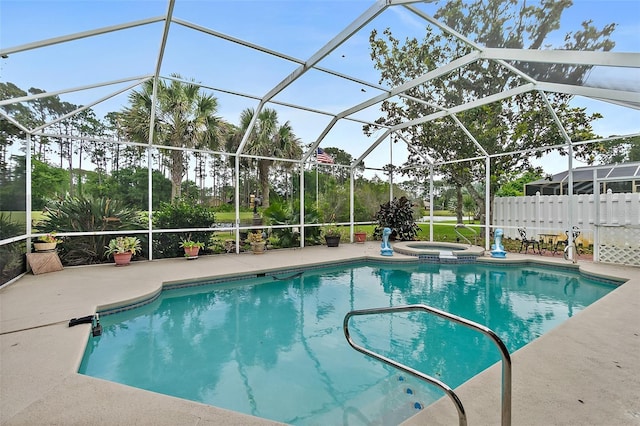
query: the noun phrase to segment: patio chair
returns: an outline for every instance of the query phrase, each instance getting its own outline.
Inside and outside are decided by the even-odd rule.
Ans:
[[[526,254],[530,246],[534,254],[537,246],[538,252],[540,254],[540,245],[538,240],[532,239],[527,238],[526,228],[517,228],[520,235],[521,244],[520,247],[519,252],[522,252],[523,248],[524,248]]]

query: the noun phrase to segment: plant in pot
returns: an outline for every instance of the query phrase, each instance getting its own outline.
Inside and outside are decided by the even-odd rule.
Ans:
[[[420,229],[414,220],[413,203],[404,196],[403,197],[394,199],[380,206],[380,210],[376,213],[375,218],[377,222],[374,232],[374,238],[381,238],[384,228],[389,228],[393,231],[389,239],[394,240],[408,241],[415,240],[417,233]]]
[[[190,239],[180,241],[180,247],[184,249],[184,256],[189,260],[198,258],[199,250],[204,247],[204,243],[190,240]]]
[[[56,237],[56,232],[52,232],[39,237],[34,242],[34,248],[36,252],[50,251],[55,250],[57,244],[63,242]]]
[[[263,237],[262,232],[257,231],[255,232],[248,233],[247,239],[251,246],[253,254],[263,254],[265,250],[266,242]]]
[[[366,241],[367,233],[364,231],[360,230],[356,230],[354,233],[354,238],[356,243],[362,244]]]
[[[129,264],[131,260],[131,257],[141,251],[141,242],[136,236],[121,236],[110,240],[109,245],[106,247],[105,256],[113,256],[116,266],[124,266]]]
[[[328,247],[338,247],[341,237],[341,232],[339,228],[335,225],[331,225],[324,228],[323,233],[326,243]]]

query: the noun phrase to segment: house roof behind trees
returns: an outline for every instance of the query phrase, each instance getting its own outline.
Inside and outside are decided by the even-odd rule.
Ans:
[[[640,192],[640,162],[628,162],[626,163],[620,163],[604,165],[580,167],[573,170],[574,194],[591,194],[595,192],[593,190],[594,170],[598,179],[601,183],[601,192],[606,192],[607,189],[611,189],[615,192]],[[535,195],[538,191],[542,195],[566,195],[568,191],[569,170],[532,182],[525,184],[525,195]]]

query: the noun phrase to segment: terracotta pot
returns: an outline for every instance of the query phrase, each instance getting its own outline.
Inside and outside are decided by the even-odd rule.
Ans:
[[[366,232],[355,232],[354,235],[356,244],[357,243],[363,244],[366,240],[366,236],[367,236]]]
[[[39,252],[44,251],[48,251],[55,250],[57,243],[55,242],[35,242],[33,243],[35,251]]]
[[[131,252],[126,252],[124,253],[114,253],[113,256],[116,266],[125,266],[129,264],[130,264],[133,253]]]
[[[185,257],[188,259],[194,259],[198,257],[199,251],[200,248],[196,246],[197,247],[184,247]]]

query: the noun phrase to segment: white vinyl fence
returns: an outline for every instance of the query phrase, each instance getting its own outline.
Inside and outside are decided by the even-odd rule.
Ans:
[[[528,237],[539,239],[566,239],[566,232],[572,226],[577,226],[581,232],[577,242],[585,247],[594,245],[594,261],[640,266],[640,193],[610,193],[604,194],[574,195],[570,197],[566,195],[543,195],[515,197],[498,197],[494,198],[493,228],[503,228],[505,237],[514,239],[519,238],[518,228],[525,228]],[[571,220],[569,220],[570,206],[572,211]]]

